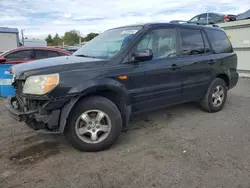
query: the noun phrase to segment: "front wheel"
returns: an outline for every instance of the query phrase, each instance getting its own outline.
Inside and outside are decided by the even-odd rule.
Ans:
[[[202,109],[208,112],[217,112],[221,110],[223,108],[227,98],[227,87],[225,81],[219,78],[217,78],[213,80],[208,89],[204,98],[202,99],[201,104]]]
[[[65,134],[70,143],[76,148],[82,151],[86,151],[91,152],[104,150],[108,148],[116,141],[120,134],[122,127],[122,120],[120,112],[116,105],[108,99],[100,96],[93,96],[79,101],[75,107],[70,115],[66,128]]]

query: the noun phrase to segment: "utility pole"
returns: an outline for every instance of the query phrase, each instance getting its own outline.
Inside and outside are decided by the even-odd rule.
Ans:
[[[208,20],[209,14],[207,10],[207,12],[207,26],[208,24]]]
[[[22,43],[24,47],[24,34],[23,33],[24,29],[21,29],[22,42]]]
[[[79,38],[79,42],[78,46],[80,47],[81,45],[81,35],[80,31],[77,31],[78,36]]]

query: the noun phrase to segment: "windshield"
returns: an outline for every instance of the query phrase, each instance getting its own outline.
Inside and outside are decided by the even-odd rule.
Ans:
[[[101,34],[90,41],[74,53],[73,54],[73,55],[78,56],[88,57],[92,57],[104,59],[108,59],[112,57],[118,53],[125,45],[126,44],[131,41],[134,36],[142,27],[141,27],[135,26],[137,27],[126,27],[114,29],[109,30]]]

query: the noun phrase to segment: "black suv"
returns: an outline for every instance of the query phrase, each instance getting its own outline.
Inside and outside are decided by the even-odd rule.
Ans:
[[[235,86],[238,82],[237,63],[237,57],[226,34],[220,29],[216,27],[201,26],[189,24],[154,23],[150,24],[128,26],[111,29],[101,34],[76,51],[72,56],[56,57],[13,66],[11,70],[13,74],[13,84],[16,89],[16,95],[5,100],[5,104],[11,116],[18,121],[24,121],[32,128],[36,130],[43,129],[44,131],[64,133],[73,146],[84,151],[96,151],[103,150],[111,146],[117,139],[122,129],[127,126],[131,115],[168,106],[191,101],[199,101],[203,109],[208,112],[216,112],[222,109],[227,97],[227,91]]]

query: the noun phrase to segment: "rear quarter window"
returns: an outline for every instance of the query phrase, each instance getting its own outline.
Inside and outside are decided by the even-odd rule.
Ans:
[[[225,32],[217,30],[207,30],[207,34],[213,49],[217,54],[222,53],[228,53],[233,52],[233,49],[231,44],[228,38],[228,37]]]

